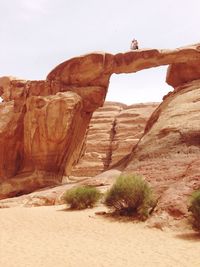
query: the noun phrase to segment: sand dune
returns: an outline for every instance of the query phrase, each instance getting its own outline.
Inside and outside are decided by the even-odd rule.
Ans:
[[[191,267],[200,266],[200,237],[196,234],[187,232],[181,233],[147,228],[144,223],[122,222],[117,222],[101,216],[95,215],[95,211],[102,210],[102,207],[89,210],[79,211],[63,211],[64,206],[53,206],[49,207],[0,209],[0,266],[7,267],[51,267],[92,266],[96,267],[119,266],[142,266]]]

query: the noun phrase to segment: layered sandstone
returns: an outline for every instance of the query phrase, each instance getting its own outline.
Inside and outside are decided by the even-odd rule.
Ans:
[[[132,152],[132,151],[144,133],[144,129],[147,121],[152,113],[158,105],[158,103],[147,103],[145,104],[135,104],[128,106],[124,107],[124,108],[118,115],[115,120],[114,125],[115,125],[111,151],[112,151],[110,167],[115,164],[119,161],[126,155]]]
[[[0,142],[1,146],[0,157],[0,198],[26,193],[40,187],[61,182],[64,173],[70,174],[72,165],[76,162],[83,150],[84,136],[93,113],[97,108],[103,105],[108,88],[110,76],[114,73],[118,74],[136,72],[143,69],[164,65],[172,65],[169,70],[168,75],[168,80],[172,85],[179,86],[178,90],[183,91],[182,84],[186,83],[199,79],[200,44],[190,46],[172,50],[162,50],[150,49],[131,51],[114,55],[106,53],[94,53],[71,59],[61,64],[52,70],[45,81],[33,81],[15,80],[11,78],[4,78],[0,80],[0,96],[3,98],[4,102],[0,104]],[[158,119],[159,113],[156,114],[148,125],[147,130]],[[165,106],[166,101],[162,104]]]
[[[98,109],[94,113],[91,120],[88,131],[84,149],[81,157],[78,162],[74,167],[71,174],[77,178],[85,176],[88,177],[94,176],[106,170],[123,158],[125,155],[129,154],[142,136],[146,123],[151,114],[158,105],[157,103],[137,104],[129,106],[121,103],[109,102],[105,102],[104,106]]]
[[[88,176],[86,177],[94,176],[100,173],[108,168],[111,162],[113,133],[114,129],[114,123],[117,115],[118,115],[125,105],[119,103],[105,102],[104,106],[99,108],[98,110],[94,112],[93,116],[90,123],[84,148],[81,157],[73,168],[72,173],[73,176],[77,177]]]

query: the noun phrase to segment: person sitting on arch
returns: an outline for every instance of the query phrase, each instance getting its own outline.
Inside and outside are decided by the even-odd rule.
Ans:
[[[138,41],[135,39],[133,39],[131,43],[131,48],[130,46],[131,50],[135,50],[139,49],[138,46]]]

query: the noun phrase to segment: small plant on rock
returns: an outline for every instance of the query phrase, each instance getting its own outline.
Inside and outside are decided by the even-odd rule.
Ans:
[[[144,221],[149,215],[151,211],[155,205],[154,197],[153,196],[152,191],[148,184],[141,176],[135,175],[121,175],[116,182],[107,193],[105,199],[105,204],[109,207],[114,210],[115,213],[119,213],[121,215],[133,215],[138,217]]]
[[[70,209],[84,209],[93,207],[101,197],[101,194],[99,190],[93,187],[87,186],[78,186],[80,187],[73,188],[69,190],[66,191],[63,197],[64,201],[68,204],[70,205]]]
[[[191,220],[193,228],[198,231],[200,231],[200,190],[196,190],[198,191],[193,192],[190,199],[190,203],[189,208],[188,210],[192,212],[192,220]]]

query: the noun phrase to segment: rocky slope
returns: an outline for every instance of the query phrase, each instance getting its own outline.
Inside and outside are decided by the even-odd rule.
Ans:
[[[138,173],[143,175],[150,183],[154,188],[157,193],[158,199],[158,204],[156,210],[159,215],[165,213],[176,218],[183,218],[188,214],[187,207],[190,194],[195,190],[200,188],[200,110],[199,102],[200,100],[200,80],[194,80],[194,81],[186,83],[177,87],[174,92],[165,97],[164,101],[153,113],[147,124],[144,136],[142,138],[128,158],[124,160],[123,164],[125,173]]]

